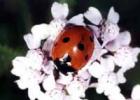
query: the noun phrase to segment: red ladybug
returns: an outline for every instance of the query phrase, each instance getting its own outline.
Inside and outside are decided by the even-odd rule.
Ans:
[[[67,74],[65,73],[69,72],[77,71],[84,67],[90,58],[93,52],[94,48],[93,32],[87,27],[83,26],[69,25],[71,26],[66,26],[64,29],[58,36],[54,42],[53,49],[52,47],[51,55],[52,59],[56,65],[59,71],[60,70],[62,73]]]

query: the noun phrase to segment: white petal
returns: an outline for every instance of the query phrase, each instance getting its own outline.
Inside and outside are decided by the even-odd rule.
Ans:
[[[107,82],[107,77],[108,79],[107,75],[103,75],[105,76],[98,78],[98,82],[96,90],[97,93],[100,94],[104,92],[106,88],[107,84],[106,86]]]
[[[49,74],[52,74],[53,70],[54,70],[55,66],[53,61],[48,61],[44,67],[41,69],[45,72],[44,73],[51,75]]]
[[[35,39],[39,39],[42,40],[47,38],[50,34],[50,30],[49,27],[50,29],[49,25],[45,24],[38,24],[40,25],[36,25],[32,27],[31,31]]]
[[[55,40],[56,38],[59,34],[64,28],[66,24],[66,22],[61,20],[54,20],[50,22],[49,29],[49,33],[51,37],[49,37],[50,39]]]
[[[67,16],[69,12],[68,5],[66,3],[62,4],[58,3],[59,2],[54,2],[51,9],[51,12],[54,19],[65,19]]]
[[[59,100],[57,99],[61,100],[65,100],[62,98],[64,98],[64,94],[63,91],[55,89],[53,90],[52,91],[50,95],[52,99],[50,100]]]
[[[131,37],[130,32],[126,31],[122,32],[118,35],[116,42],[117,41],[119,41],[121,45],[125,46],[130,44],[131,40]]]
[[[79,77],[85,80],[90,79],[91,76],[87,70],[82,72],[78,71],[78,77]]]
[[[85,12],[84,16],[90,21],[94,24],[98,25],[101,21],[102,20],[102,16],[100,12],[97,8],[93,7],[89,7],[88,11],[86,12]]]
[[[109,11],[109,13],[107,19],[109,21],[115,24],[117,24],[119,20],[119,15],[116,11],[115,13],[114,7],[111,7]]]
[[[113,94],[108,96],[109,100],[126,100],[124,96],[120,93],[115,93],[117,94]]]
[[[114,60],[117,65],[121,67],[127,67],[128,69],[133,67],[135,64],[134,60],[133,62],[133,58],[132,55],[133,57],[131,50],[130,52],[130,48],[128,47],[123,47],[121,48],[116,52],[114,56]]]
[[[118,25],[116,24],[106,22],[105,27],[103,27],[104,29],[103,30],[103,34],[101,34],[102,36],[101,37],[103,41],[102,47],[103,47],[109,42],[115,39],[116,39],[119,34],[120,29]]]
[[[54,43],[53,44],[54,41],[52,39],[48,38],[43,45],[42,50],[47,51],[51,51],[52,48]]]
[[[57,83],[59,83],[65,85],[69,84],[72,80],[73,78],[74,77],[70,74],[67,76],[63,75],[65,74],[60,73],[59,80],[58,78]]]
[[[105,47],[107,50],[114,52],[118,50],[121,46],[121,45],[120,41],[119,41],[115,39],[116,40],[113,40],[107,43]]]
[[[140,85],[135,85],[137,86],[133,86],[135,87],[133,88],[131,96],[133,100],[140,100]]]
[[[126,31],[122,32],[116,37],[116,39],[109,42],[108,41],[108,45],[107,43],[105,47],[107,48],[105,49],[108,49],[109,51],[113,51],[113,52],[118,50],[120,47],[124,46],[128,46],[130,44],[131,40],[130,32]]]
[[[111,84],[116,86],[118,83],[118,78],[116,74],[117,73],[111,72],[110,71],[108,78],[108,83],[112,83]]]
[[[96,26],[92,25],[88,25],[93,31],[93,35],[94,33],[96,37],[99,38],[101,34],[101,30]]]
[[[108,83],[107,85],[106,83],[106,88],[104,93],[106,96],[109,95],[114,95],[120,93],[120,88],[116,85]]]
[[[22,89],[26,89],[28,87],[26,83],[20,79],[21,80],[17,80],[16,82],[19,88]]]
[[[28,88],[28,95],[31,100],[35,100],[38,96],[40,91],[40,88],[38,84],[34,85],[32,85],[32,86]]]
[[[56,85],[55,80],[53,74],[50,75],[45,77],[45,78],[42,85],[43,85],[43,87],[46,91],[50,91],[54,89]]]
[[[101,62],[100,60],[101,64],[101,67],[102,65],[104,69],[105,68],[107,73],[110,72],[114,71],[115,66],[114,63],[114,58],[112,56],[108,56],[108,57],[104,59],[105,58],[101,58]]]
[[[117,73],[118,81],[120,83],[125,83],[126,81],[126,79],[124,75],[124,71],[123,73],[120,69]]]
[[[17,76],[21,76],[25,74],[25,65],[26,67],[28,65],[27,61],[28,62],[26,58],[24,57],[16,57],[12,62],[12,63],[14,67],[11,71],[12,73],[13,74]]]
[[[52,99],[47,93],[39,92],[38,95],[37,99],[40,100],[52,100]]]
[[[94,41],[95,47],[92,57],[91,57],[93,61],[97,59],[100,59],[101,56],[107,52],[107,50],[106,49],[102,49],[102,47],[97,39],[95,35],[94,36]]]
[[[70,95],[74,97],[84,97],[85,93],[84,95],[85,89],[82,84],[78,81],[74,80],[75,81],[71,82],[71,84],[66,87],[67,90]]]
[[[90,66],[88,70],[90,74],[96,78],[100,78],[104,73],[104,68],[97,62],[95,62],[91,65],[93,66]]]
[[[134,47],[136,48],[132,48],[131,51],[133,56],[132,57],[134,58],[132,58],[134,62],[137,62],[138,60],[138,56],[140,52],[140,48],[138,47]]]
[[[43,65],[43,56],[42,52],[38,50],[39,51],[35,50],[29,50],[27,53],[26,58],[27,56],[27,60],[28,58],[30,62],[29,61],[30,65],[33,65],[31,66],[29,67],[35,70],[40,70],[41,68],[42,63]]]
[[[68,23],[72,23],[72,24],[85,26],[84,20],[83,16],[84,18],[83,14],[79,14],[71,18],[68,22]]]
[[[32,34],[26,34],[25,36],[24,34],[24,39],[29,49],[35,49],[40,47],[41,41],[40,39],[35,39]]]

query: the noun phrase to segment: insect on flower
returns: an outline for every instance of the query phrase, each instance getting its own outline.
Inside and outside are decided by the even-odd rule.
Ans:
[[[54,2],[51,8],[53,19],[49,24],[42,24],[33,26],[30,33],[24,35],[24,39],[29,49],[25,57],[21,56],[15,58],[12,62],[14,67],[11,71],[14,75],[18,76],[19,78],[16,82],[20,89],[28,89],[28,95],[31,100],[59,100],[77,100],[84,100],[80,98],[87,100],[85,96],[85,91],[89,88],[95,88],[97,93],[99,94],[103,93],[110,100],[126,100],[121,91],[119,84],[125,83],[126,81],[124,74],[128,69],[134,68],[135,64],[138,60],[137,57],[140,52],[140,47],[133,48],[129,46],[131,40],[131,36],[129,31],[120,32],[120,29],[118,25],[119,17],[119,13],[115,12],[114,7],[110,8],[107,20],[104,20],[99,10],[97,8],[91,7],[83,14],[79,14],[75,16],[68,20],[66,18],[68,15],[69,10],[67,4],[62,4]],[[140,86],[138,85],[133,89],[131,99],[127,100],[139,100],[139,95],[135,92],[140,91]],[[92,24],[88,24],[84,23],[84,17],[89,20]],[[92,77],[96,78],[96,82],[92,82],[91,79]],[[115,70],[116,64],[119,68],[116,72]],[[105,23],[102,23],[103,19]]]
[[[80,70],[81,68],[85,66],[85,65],[89,60],[93,52],[94,46],[93,36],[93,32],[89,29],[86,27],[82,26],[70,25],[71,26],[66,26],[62,32],[59,35],[56,39],[53,46],[51,53],[52,58],[54,62],[57,66],[60,71],[64,73],[69,72]]]

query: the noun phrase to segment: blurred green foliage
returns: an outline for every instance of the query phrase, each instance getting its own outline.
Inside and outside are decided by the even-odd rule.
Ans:
[[[66,2],[69,5],[70,11],[68,18],[76,14],[82,13],[86,11],[90,5],[99,8],[105,17],[106,16],[110,7],[114,5],[116,12],[117,10],[120,14],[121,19],[120,20],[119,24],[125,31],[125,29],[130,30],[132,37],[132,46],[140,46],[140,38],[139,40],[140,34],[140,27],[139,29],[140,23],[140,12],[138,12],[138,9],[140,9],[140,0],[0,0],[0,100],[28,100],[26,91],[22,91],[18,89],[17,84],[13,83],[16,78],[15,77],[11,75],[10,71],[12,67],[11,62],[16,56],[25,55],[27,48],[25,43],[23,39],[23,35],[29,32],[32,25],[37,24],[49,22],[51,19],[51,6],[54,1],[58,1],[62,3]],[[140,61],[136,64],[136,68],[127,72],[126,76],[128,79],[128,84],[124,84],[128,87],[123,89],[124,93],[125,93],[129,94],[130,90],[130,89],[134,84],[139,83],[140,83]],[[95,94],[95,90],[90,90],[86,92],[88,95],[87,97],[91,100],[106,100],[106,99],[103,95],[101,96]]]

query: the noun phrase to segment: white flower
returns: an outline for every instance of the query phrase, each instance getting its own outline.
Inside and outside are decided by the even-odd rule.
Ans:
[[[93,7],[89,7],[88,11],[86,12],[85,12],[84,16],[90,21],[94,24],[98,25],[101,21],[102,20],[102,16],[100,12],[97,8]]]
[[[58,81],[57,79],[57,83],[65,85],[70,84],[70,83],[73,79],[73,78],[72,74],[68,74],[66,77],[64,74],[60,73],[59,76],[60,74]]]
[[[58,19],[65,19],[67,16],[69,11],[68,6],[65,2],[65,4],[60,4],[56,2],[54,2],[51,9],[52,14],[53,18]],[[60,12],[61,12],[61,13],[60,14]]]
[[[110,51],[116,51],[123,46],[128,46],[130,44],[131,40],[130,32],[126,31],[122,32],[116,37],[117,38],[111,41],[105,46],[107,50],[108,49]]]
[[[140,54],[140,49],[137,49],[129,47],[120,47],[122,48],[118,49],[114,55],[115,60],[114,58],[114,60],[116,65],[120,66],[121,67],[126,67],[128,69],[133,68],[135,65],[136,60],[137,62],[138,51]]]
[[[107,74],[114,71],[115,66],[113,60],[114,59],[110,56],[111,57],[105,58],[107,59],[101,58],[100,63],[96,62],[93,63],[92,66],[90,66],[88,70],[91,75],[97,78],[99,78],[103,76],[105,74]]]
[[[55,90],[52,90],[50,94],[51,98],[51,100],[59,100],[57,99],[63,100],[64,96],[65,96],[63,92],[63,91],[57,89],[53,89]]]
[[[106,19],[105,23],[100,12],[97,8],[93,7],[89,7],[88,11],[84,14],[85,17],[94,24],[96,25],[100,25],[101,23],[101,27],[102,29],[100,30],[101,36],[101,38],[103,42],[102,47],[103,47],[109,42],[115,39],[119,33],[119,29],[120,30],[117,24],[119,20],[119,14],[116,12],[115,12],[113,7],[110,8],[109,13],[107,17],[107,21]],[[99,32],[98,35],[95,33],[97,36],[98,38]]]
[[[42,84],[43,88],[47,91],[49,91],[53,90],[56,86],[56,85],[53,73],[52,73],[49,75],[45,76],[43,81]]]
[[[84,86],[78,81],[76,79],[74,80],[69,84],[66,86],[67,91],[70,96],[71,94],[71,97],[76,98],[85,97],[85,93],[84,95],[85,90]]]
[[[94,25],[87,25],[93,30],[94,38],[94,49],[90,59],[84,67],[74,73],[69,72],[67,75],[61,73],[53,61],[50,57],[52,47],[54,42],[56,38],[66,25],[70,24],[69,23],[82,26],[86,26],[84,22],[83,14],[80,14],[71,18],[71,19],[67,20],[67,18],[69,11],[67,3],[61,4],[56,2],[52,4],[51,12],[54,19],[48,24],[44,24],[36,25],[31,28],[31,33],[24,35],[24,39],[29,49],[32,49],[27,52],[26,56],[20,56],[15,58],[12,62],[14,68],[10,71],[15,75],[19,77],[19,79],[15,81],[20,89],[28,89],[28,95],[31,100],[73,100],[81,100],[81,97],[85,97],[85,90],[91,87],[95,88],[97,93],[99,94],[103,93],[110,100],[126,100],[125,96],[121,92],[119,85],[126,82],[126,77],[125,79],[124,74],[128,69],[134,68],[135,64],[138,60],[138,55],[140,52],[140,48],[137,47],[135,48],[130,47],[131,37],[130,32],[127,31],[121,32],[119,26],[117,25],[119,20],[119,14],[115,11],[113,7],[110,8],[109,13],[106,20],[102,20],[104,19],[98,9],[93,7],[89,7],[88,11],[84,13],[84,16]],[[136,85],[133,89],[130,100],[139,100],[140,98],[138,94],[140,91],[140,86]],[[91,82],[91,77],[97,78],[97,82]],[[120,68],[116,70],[116,64]],[[46,41],[41,45],[42,40]]]

